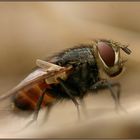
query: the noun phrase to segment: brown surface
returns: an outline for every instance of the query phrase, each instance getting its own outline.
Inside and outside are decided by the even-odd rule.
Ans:
[[[104,14],[109,19],[108,13],[106,9],[114,5],[116,9],[109,8],[113,11],[113,15],[121,6],[121,9],[130,9],[129,4],[125,7],[116,4],[106,4],[101,6],[97,4],[96,14],[93,12],[93,17],[94,18],[82,18],[78,12],[84,13],[85,9],[87,17],[91,13],[92,8],[96,7],[94,3],[89,6],[91,10],[87,10],[89,5],[85,6],[76,4],[73,8],[75,8],[75,14],[70,12],[70,7],[65,7],[64,3],[57,5],[58,3],[33,4],[31,3],[1,3],[0,6],[0,46],[0,63],[1,67],[0,72],[0,92],[3,93],[14,86],[30,72],[31,68],[35,66],[35,60],[38,58],[44,58],[54,53],[82,42],[88,42],[94,38],[103,38],[112,39],[120,42],[129,44],[132,51],[131,56],[123,56],[128,58],[126,65],[126,71],[118,77],[113,79],[120,82],[122,86],[122,91],[121,102],[123,106],[127,111],[127,114],[120,110],[119,114],[114,111],[114,103],[107,90],[105,91],[93,96],[89,96],[85,99],[87,107],[88,116],[86,118],[83,114],[81,109],[81,120],[77,122],[77,116],[76,109],[72,102],[63,102],[55,106],[52,111],[47,122],[42,126],[38,125],[43,121],[44,111],[41,111],[39,116],[38,123],[23,130],[19,130],[25,126],[32,116],[28,116],[25,114],[20,113],[14,114],[8,111],[0,111],[0,137],[51,137],[56,138],[60,137],[97,138],[140,138],[140,125],[139,121],[140,113],[140,93],[139,95],[140,87],[140,80],[139,76],[140,68],[140,47],[139,49],[140,41],[140,37],[139,32],[134,32],[129,23],[120,20],[119,25],[126,25],[131,31],[121,28],[109,25],[101,20],[106,19],[100,16]],[[133,24],[132,27],[138,28],[137,24],[135,24],[138,18],[133,15],[127,15],[126,21],[132,19]],[[5,101],[0,104],[1,107],[9,105],[9,101]],[[131,8],[134,9],[138,9],[139,4],[133,4]],[[94,16],[99,14],[100,20],[95,20],[98,16]],[[121,17],[127,13],[126,11],[122,13]],[[79,10],[77,13],[76,9]]]

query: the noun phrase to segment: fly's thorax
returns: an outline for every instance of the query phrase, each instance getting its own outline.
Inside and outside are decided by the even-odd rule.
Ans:
[[[125,61],[122,60],[120,53],[120,49],[121,49],[127,53],[128,54],[132,53],[131,52],[127,47],[128,46],[125,46],[117,42],[115,42],[111,40],[96,40],[93,42],[93,46],[94,54],[96,58],[97,64],[101,72],[103,70],[107,75],[111,77],[116,76],[121,73]]]

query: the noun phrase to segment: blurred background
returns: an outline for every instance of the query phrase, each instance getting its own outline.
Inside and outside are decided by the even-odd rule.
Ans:
[[[10,112],[9,111],[8,116],[6,111],[0,111],[0,137],[25,137],[23,138],[32,137],[63,138],[140,138],[139,130],[140,132],[140,93],[139,95],[140,87],[139,85],[140,81],[140,46],[140,3],[138,2],[5,2],[1,2],[0,5],[0,94],[2,94],[14,87],[30,73],[33,67],[35,67],[35,62],[38,58],[43,59],[55,53],[63,50],[63,49],[71,47],[80,43],[90,42],[92,39],[99,38],[111,39],[125,44],[129,44],[132,51],[131,56],[123,56],[128,59],[125,72],[119,76],[110,80],[114,80],[120,82],[122,86],[122,91],[121,100],[123,107],[127,110],[127,114],[122,111],[118,113],[114,110],[114,102],[107,91],[101,91],[98,95],[88,96],[85,99],[88,115],[86,118],[82,113],[82,120],[78,121],[75,106],[70,102],[62,102],[54,107],[47,122],[42,126],[34,125],[25,130],[19,131],[30,120],[32,116],[26,117],[19,116]],[[38,122],[42,121],[44,111],[41,111]],[[0,103],[4,106],[8,105],[8,102],[4,101]]]

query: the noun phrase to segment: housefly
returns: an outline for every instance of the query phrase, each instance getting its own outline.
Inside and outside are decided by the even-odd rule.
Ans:
[[[12,97],[12,100],[15,107],[21,110],[28,111],[26,110],[34,111],[35,115],[34,116],[34,120],[36,120],[40,109],[44,107],[50,108],[56,102],[62,99],[68,99],[72,101],[76,106],[79,112],[79,107],[78,98],[81,102],[86,94],[87,95],[88,91],[93,91],[93,94],[96,90],[105,89],[109,89],[110,92],[115,101],[116,105],[119,105],[120,90],[120,84],[116,82],[117,83],[112,83],[100,75],[102,70],[108,77],[112,77],[116,76],[120,74],[126,61],[121,59],[120,50],[124,51],[126,54],[130,54],[131,52],[127,45],[123,45],[117,42],[111,40],[101,39],[97,39],[88,44],[81,44],[77,46],[67,49],[55,55],[44,60],[37,60],[36,62],[37,68],[18,85],[7,93],[1,96],[0,100],[10,97]],[[117,87],[117,92],[113,91],[113,87]]]

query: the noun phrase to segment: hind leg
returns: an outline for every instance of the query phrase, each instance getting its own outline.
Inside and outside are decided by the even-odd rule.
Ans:
[[[36,121],[38,117],[39,111],[41,107],[44,97],[46,93],[46,88],[42,93],[42,94],[39,98],[35,109],[34,114],[33,120]]]
[[[43,99],[46,92],[46,88],[42,93],[42,94],[39,98],[35,109],[33,119],[30,121],[29,121],[25,127],[26,128],[36,121],[38,117],[39,111],[40,110]]]
[[[33,119],[27,123],[25,127],[24,128],[24,129],[28,127],[36,121],[38,117],[39,111],[41,108],[42,103],[47,90],[45,89],[42,93],[42,94],[39,98],[35,109]]]
[[[46,123],[48,119],[53,106],[52,104],[46,106],[45,114],[41,123],[41,126],[45,124],[45,121]]]

